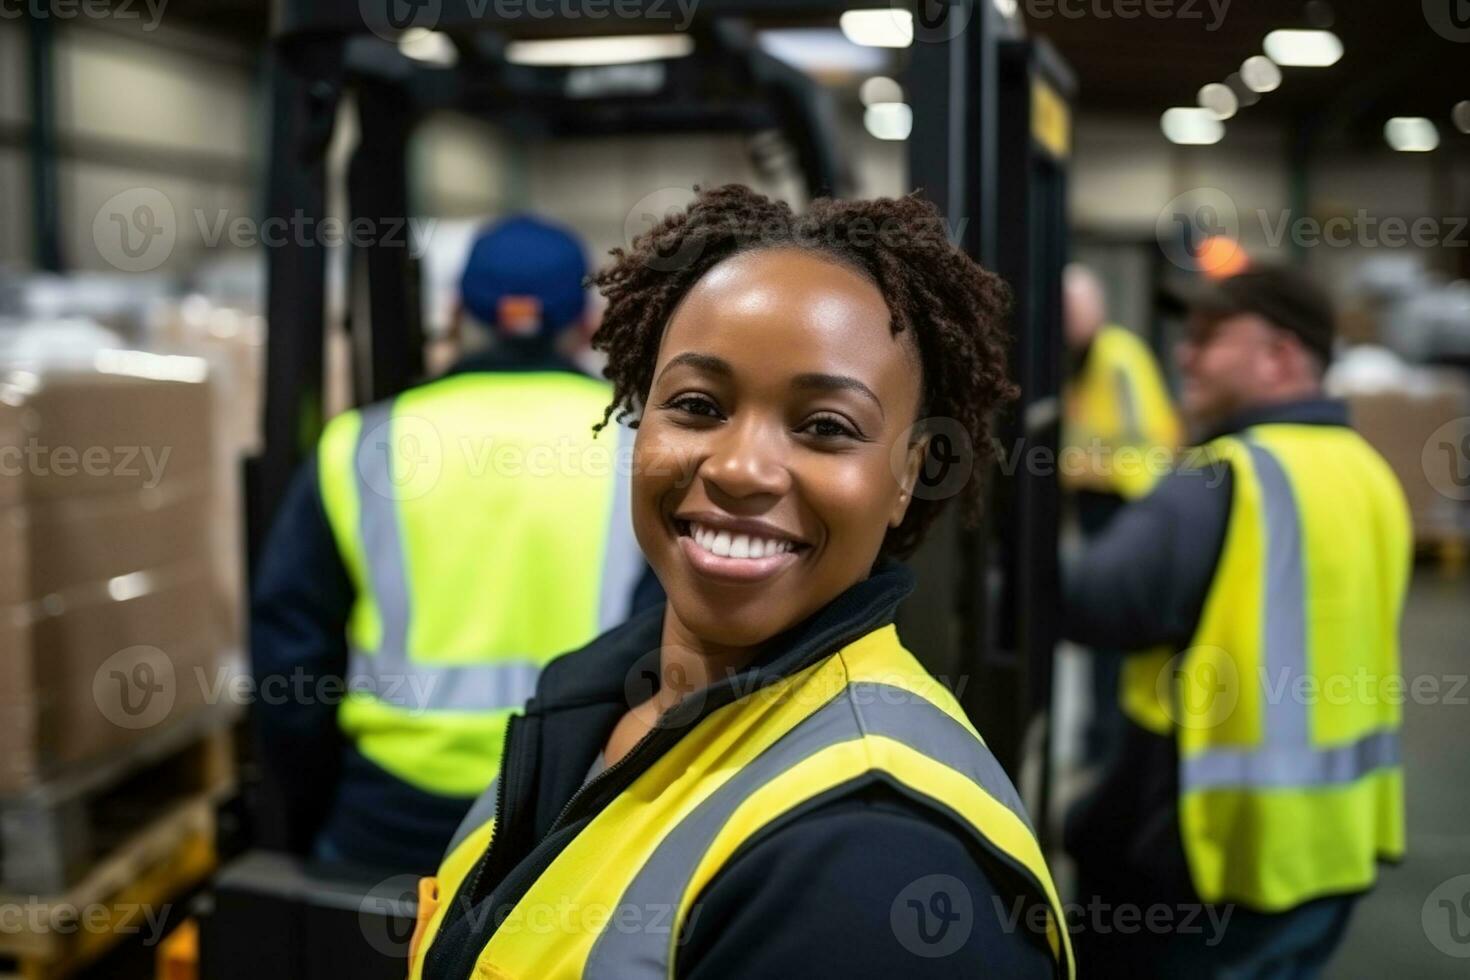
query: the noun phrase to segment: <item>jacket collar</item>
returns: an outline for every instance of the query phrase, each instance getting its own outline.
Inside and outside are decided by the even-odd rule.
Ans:
[[[1350,424],[1346,403],[1341,400],[1324,397],[1314,397],[1251,408],[1234,416],[1213,430],[1203,442],[1237,433],[1254,426],[1268,424],[1294,424],[1346,426]]]
[[[562,371],[581,374],[581,370],[557,350],[555,345],[538,338],[502,338],[495,339],[491,345],[465,354],[446,371],[444,376],[478,372],[529,372]]]
[[[861,637],[892,622],[898,605],[914,588],[913,572],[895,560],[881,558],[868,577],[852,586],[808,618],[773,638],[765,654],[731,677],[719,681],[686,702],[699,717],[732,700],[736,692],[743,695],[798,673]],[[626,702],[627,678],[642,658],[656,655],[660,646],[665,603],[644,610],[576,652],[556,659],[542,673],[535,697],[527,707],[527,714],[544,714],[593,703]],[[697,719],[677,717],[682,705],[672,710],[665,722],[688,723]]]

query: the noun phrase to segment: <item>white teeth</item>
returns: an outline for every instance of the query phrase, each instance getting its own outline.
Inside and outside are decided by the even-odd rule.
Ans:
[[[793,550],[792,542],[782,539],[767,539],[744,534],[734,534],[724,531],[717,531],[711,528],[690,522],[690,536],[700,548],[718,556],[742,559],[757,559]]]

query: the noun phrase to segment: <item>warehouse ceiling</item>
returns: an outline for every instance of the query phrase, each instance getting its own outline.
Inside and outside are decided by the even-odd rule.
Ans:
[[[1326,27],[1340,36],[1345,54],[1328,68],[1286,68],[1281,86],[1240,111],[1240,117],[1319,123],[1328,136],[1377,139],[1384,120],[1394,115],[1421,115],[1447,121],[1451,106],[1470,97],[1470,22],[1457,29],[1453,15],[1466,0],[1114,0],[992,0],[1016,8],[1029,33],[1049,38],[1077,72],[1081,109],[1154,117],[1170,106],[1193,106],[1202,84],[1225,81],[1248,56],[1261,54],[1264,35],[1277,28]],[[168,14],[179,21],[237,37],[267,38],[270,0],[169,0]],[[785,16],[778,26],[834,26]],[[1446,123],[1440,130],[1460,139]]]

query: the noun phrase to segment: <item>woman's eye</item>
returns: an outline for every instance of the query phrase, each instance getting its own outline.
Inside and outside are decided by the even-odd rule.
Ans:
[[[670,400],[665,406],[686,415],[715,419],[722,418],[718,407],[710,398],[694,395],[683,395]]]
[[[862,436],[851,426],[836,416],[823,416],[813,417],[799,430],[821,438],[845,438],[858,439]]]

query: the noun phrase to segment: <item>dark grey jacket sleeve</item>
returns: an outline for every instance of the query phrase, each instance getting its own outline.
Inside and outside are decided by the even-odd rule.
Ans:
[[[1101,650],[1136,651],[1161,645],[1185,646],[1194,633],[1222,548],[1231,505],[1232,475],[1228,464],[1219,463],[1210,468],[1180,470],[1164,478],[1150,495],[1123,508],[1089,545],[1079,559],[1064,569],[1064,634],[1071,640]]]

